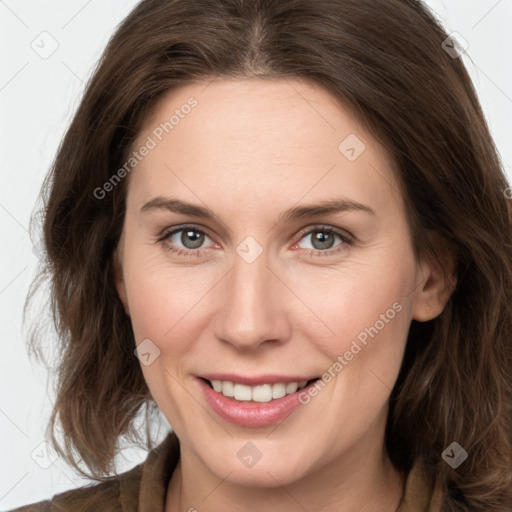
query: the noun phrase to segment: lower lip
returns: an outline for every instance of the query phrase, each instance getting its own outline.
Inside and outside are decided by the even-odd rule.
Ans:
[[[314,382],[299,391],[281,398],[270,401],[265,403],[238,401],[233,398],[227,397],[211,388],[204,380],[198,379],[201,386],[207,402],[216,413],[223,419],[231,423],[247,427],[259,427],[268,426],[280,422],[290,415],[293,411],[303,404],[299,400],[299,394],[307,390]]]

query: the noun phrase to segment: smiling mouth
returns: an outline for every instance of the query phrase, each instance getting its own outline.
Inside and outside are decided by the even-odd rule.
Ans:
[[[319,380],[319,378],[315,378],[308,381],[304,380],[295,382],[266,384],[251,386],[230,381],[210,380],[200,377],[208,386],[218,393],[224,396],[240,402],[255,402],[264,403],[279,399],[297,392],[303,389],[307,386]]]

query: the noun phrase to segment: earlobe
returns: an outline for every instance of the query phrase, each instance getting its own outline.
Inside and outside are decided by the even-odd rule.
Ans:
[[[119,253],[119,246],[114,251],[112,256],[113,266],[114,281],[117,292],[120,299],[123,304],[126,313],[129,317],[130,315],[128,303],[127,296],[122,266],[122,260]]]
[[[457,282],[455,271],[456,267],[456,258],[455,251],[448,249],[445,245],[441,251],[437,251],[436,256],[431,258],[429,262],[421,265],[421,274],[417,290],[412,313],[412,318],[420,322],[424,322],[434,319],[442,313],[452,294],[455,289]]]

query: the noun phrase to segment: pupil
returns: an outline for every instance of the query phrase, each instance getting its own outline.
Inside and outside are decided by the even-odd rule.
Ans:
[[[321,232],[317,232],[316,236],[314,237],[314,241],[318,244],[320,245],[315,248],[322,249],[328,249],[332,247],[334,241],[332,235],[332,233]],[[331,238],[329,241],[329,237]]]
[[[193,230],[184,231],[181,237],[181,241],[186,248],[192,249],[200,247],[203,243],[204,239],[204,234],[198,232]]]

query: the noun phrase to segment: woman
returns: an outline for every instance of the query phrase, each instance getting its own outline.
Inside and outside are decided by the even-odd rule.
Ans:
[[[48,258],[45,276],[51,279],[53,308],[62,343],[58,395],[51,420],[52,438],[60,454],[80,471],[103,482],[94,487],[71,491],[20,510],[296,511],[510,511],[512,463],[511,228],[507,183],[473,88],[453,42],[420,2],[409,0],[143,0],[113,36],[63,142],[46,183],[44,235]],[[112,463],[121,436],[138,436],[133,419],[147,404],[156,404],[174,431],[140,466],[114,477]],[[59,423],[65,435],[60,441],[52,432]]]

